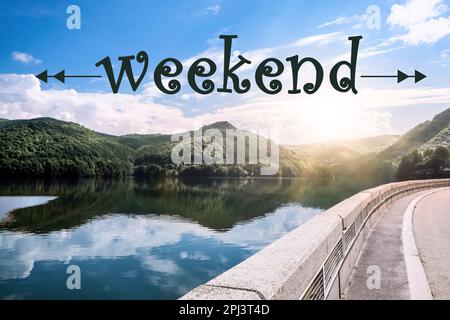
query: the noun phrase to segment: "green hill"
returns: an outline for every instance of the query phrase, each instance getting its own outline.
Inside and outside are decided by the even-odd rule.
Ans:
[[[401,137],[398,135],[381,135],[377,136],[365,138],[352,140],[339,140],[334,143],[339,145],[344,146],[362,155],[381,151],[385,149],[396,142]]]
[[[14,120],[2,122],[0,128],[0,176],[81,176],[85,177],[100,176],[118,176],[130,174],[132,169],[132,154],[131,149],[81,126],[77,124],[57,120],[49,118],[40,118],[29,120]]]
[[[322,165],[327,166],[334,165],[354,158],[360,155],[359,153],[349,148],[344,146],[321,143],[322,144],[308,144],[296,146],[289,146],[288,148],[293,151],[300,156],[302,156],[307,159],[313,163]]]
[[[285,147],[293,151],[299,155],[307,159],[312,163],[324,166],[331,166],[340,164],[358,158],[363,155],[379,152],[396,142],[400,136],[396,135],[381,135],[367,138],[352,140],[334,140],[317,143],[297,145],[287,145]]]
[[[8,122],[10,120],[0,118],[0,128]]]
[[[183,176],[256,176],[260,174],[261,167],[268,164],[261,161],[256,165],[251,164],[233,165],[200,165],[194,164],[194,152],[203,152],[206,145],[204,142],[201,148],[197,143],[197,148],[194,148],[194,142],[186,148],[191,150],[191,157],[192,165],[175,166],[172,162],[171,157],[172,149],[178,142],[174,143],[166,140],[160,137],[160,139],[137,149],[135,161],[135,174],[139,176],[164,174],[165,175],[174,173]],[[308,175],[312,173],[312,168],[305,159],[288,149],[281,146],[279,147],[280,157],[280,166],[279,175],[286,176],[297,176]],[[217,141],[223,148],[222,159],[226,160],[226,129],[238,129],[226,120],[201,127],[202,134],[207,130],[212,129],[216,129],[220,131],[221,135]],[[246,140],[244,149],[235,148],[235,162],[240,157],[248,160],[249,140]],[[244,131],[248,137],[269,145],[274,142],[263,137],[259,136],[247,131]],[[196,131],[189,131],[181,134],[188,134],[192,139]]]
[[[143,146],[170,143],[170,135],[158,134],[147,134],[149,135],[141,134],[131,134],[127,135],[119,136],[103,135],[119,143],[127,146],[135,150],[136,150]]]
[[[265,163],[254,165],[247,164],[239,165],[174,165],[171,159],[172,150],[176,143],[170,141],[171,136],[159,134],[114,136],[95,132],[75,123],[71,123],[48,118],[39,118],[30,120],[13,120],[0,122],[0,176],[38,176],[49,177],[68,176],[81,177],[134,175],[139,176],[177,175],[186,176],[240,176],[259,175],[261,166]],[[281,166],[280,175],[295,176],[310,174],[312,169],[308,162],[290,150],[280,147],[280,160]],[[229,122],[218,122],[201,128],[203,132],[208,129],[218,129],[225,136],[226,129],[236,129]],[[261,139],[266,143],[274,143],[248,132],[248,135]],[[248,159],[248,140],[243,155]],[[207,144],[203,143],[200,151],[204,150]],[[225,139],[220,139],[223,145],[225,151]],[[194,132],[188,132],[192,137]]]
[[[95,132],[75,123],[66,122],[48,118],[39,118],[30,120],[10,120],[0,119],[0,176],[80,176],[84,177],[133,175],[140,176],[170,175],[179,176],[256,176],[260,174],[260,169],[268,163],[248,164],[249,139],[245,143],[245,149],[235,149],[235,161],[238,156],[245,158],[247,164],[232,165],[208,164],[175,165],[171,158],[173,147],[180,142],[171,142],[171,135],[159,134],[114,136]],[[416,150],[423,152],[450,145],[450,108],[431,119],[417,126],[402,136],[386,135],[355,140],[338,140],[315,144],[307,144],[296,146],[279,146],[280,158],[279,176],[330,176],[351,174],[378,177],[382,180],[390,179],[394,176],[401,158]],[[225,160],[225,134],[227,129],[236,129],[231,123],[223,121],[204,126],[198,130],[217,129],[223,134],[218,141],[223,147]],[[276,143],[261,136],[246,131],[247,136],[268,145]],[[202,152],[208,145],[204,140],[201,146],[188,145],[193,160],[195,150]],[[194,131],[184,133],[194,137]]]
[[[450,107],[444,111],[438,114],[431,120],[421,123],[400,137],[399,140],[384,150],[377,156],[377,159],[382,160],[398,160],[403,156],[426,145],[431,146],[433,139],[438,139],[439,136],[448,142],[448,128],[450,124]]]
[[[434,149],[440,146],[449,147],[450,145],[450,124],[448,127],[442,130],[430,140],[428,141],[419,148],[419,151],[424,152],[431,149]]]
[[[450,108],[434,116],[432,120],[426,121],[418,125],[400,137],[395,143],[378,153],[373,155],[369,155],[343,164],[343,167],[349,168],[352,173],[356,175],[367,175],[379,177],[383,180],[393,180],[397,175],[397,169],[402,158],[407,156],[416,151],[424,152],[428,150],[431,154],[437,147],[448,147],[450,138],[449,136],[450,114]]]

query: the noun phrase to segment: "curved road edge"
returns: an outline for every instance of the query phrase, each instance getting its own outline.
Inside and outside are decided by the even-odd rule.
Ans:
[[[405,212],[403,220],[402,233],[403,252],[406,265],[408,282],[411,298],[413,300],[432,300],[433,298],[424,267],[419,254],[413,232],[413,217],[415,209],[419,202],[424,198],[432,194],[445,190],[449,190],[450,188],[441,188],[433,190],[421,195],[413,200],[408,206]]]

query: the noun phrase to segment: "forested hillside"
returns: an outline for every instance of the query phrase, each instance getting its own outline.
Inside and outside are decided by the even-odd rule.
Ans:
[[[446,175],[445,170],[449,166],[448,162],[444,160],[446,152],[445,151],[449,146],[450,108],[438,114],[431,120],[421,123],[403,135],[394,143],[384,150],[370,157],[361,158],[354,162],[345,164],[348,167],[353,168],[352,174],[360,175],[362,174],[380,177],[384,180],[400,179],[400,180],[417,178],[438,177]]]
[[[268,163],[231,165],[217,164],[213,165],[197,164],[174,165],[170,156],[177,142],[171,142],[171,135],[159,134],[114,136],[95,132],[85,128],[78,124],[47,118],[40,118],[30,120],[10,120],[0,119],[0,176],[85,177],[104,177],[134,175],[139,176],[186,176],[203,177],[207,176],[240,177],[260,175],[260,169]],[[327,176],[346,175],[376,177],[382,181],[410,177],[439,176],[448,166],[445,150],[450,144],[450,108],[431,119],[417,126],[402,136],[387,135],[355,140],[340,140],[296,146],[279,146],[280,169],[276,175],[287,177],[310,176]],[[226,129],[236,129],[232,124],[222,121],[197,129],[203,132],[208,129],[218,129],[224,136],[217,141],[224,147],[223,159],[225,159]],[[246,131],[246,134],[269,146],[275,142]],[[236,149],[235,161],[241,151],[240,156],[248,159],[249,143],[246,139],[244,151]],[[194,143],[187,142],[193,158],[194,151],[203,152],[208,143],[203,142],[199,148],[194,148]],[[194,137],[194,131],[184,133]],[[401,163],[401,174],[396,171]]]
[[[142,176],[167,175],[174,175],[194,177],[206,177],[210,176],[231,177],[259,176],[261,167],[269,164],[259,160],[258,164],[214,165],[194,164],[194,153],[198,152],[202,153],[207,144],[203,143],[199,147],[198,142],[184,142],[192,144],[186,147],[191,150],[191,165],[175,166],[172,161],[171,156],[173,148],[179,142],[170,142],[170,138],[161,135],[153,138],[153,142],[136,149],[135,166],[135,176]],[[277,175],[289,177],[298,176],[304,176],[313,174],[313,168],[306,159],[279,145],[280,169]],[[217,141],[223,148],[222,159],[226,160],[226,130],[238,129],[227,121],[221,121],[200,128],[202,135],[206,130],[215,129],[219,130],[222,136]],[[241,150],[236,147],[234,161],[236,163],[239,156],[245,158],[248,164],[248,160],[249,140],[245,141],[245,150]],[[250,132],[245,132],[248,136],[269,146],[274,142]],[[193,140],[194,135],[194,130],[183,134],[189,134]],[[194,148],[194,144],[197,144],[197,148]]]
[[[104,137],[75,123],[70,123],[48,118],[40,118],[31,120],[14,120],[1,122],[0,129],[0,176],[72,176],[81,177],[104,176],[118,176],[129,175],[132,171],[132,160],[133,156],[129,148]]]
[[[0,176],[80,177],[117,176],[133,175],[140,176],[231,176],[238,177],[259,175],[262,164],[254,165],[174,165],[171,159],[172,150],[176,143],[170,141],[170,135],[153,134],[149,135],[137,135],[115,136],[98,133],[85,128],[80,125],[48,118],[40,118],[29,120],[8,120],[0,121]],[[281,167],[278,175],[293,176],[298,176],[311,174],[312,168],[306,161],[291,151],[280,147],[280,158]],[[225,130],[235,128],[227,122],[219,122],[201,128],[202,131],[214,128],[222,132],[225,138]],[[245,150],[249,150],[247,141]],[[266,142],[266,138],[258,137]],[[200,150],[205,148],[204,142]],[[194,132],[188,132],[192,137]]]
[[[432,143],[433,139],[438,139],[438,141],[448,141],[448,128],[450,124],[450,108],[449,108],[435,116],[432,120],[421,123],[400,137],[400,139],[380,153],[376,158],[380,160],[398,160],[403,156],[415,150],[422,148],[436,148],[438,145]]]

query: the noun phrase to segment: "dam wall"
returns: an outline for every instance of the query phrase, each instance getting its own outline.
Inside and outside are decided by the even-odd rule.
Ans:
[[[298,299],[319,300],[340,298],[364,243],[372,227],[387,206],[401,197],[422,190],[450,186],[450,179],[407,181],[387,184],[363,191],[339,203],[308,221],[242,262],[213,279],[189,292],[179,299],[188,300],[241,300]]]

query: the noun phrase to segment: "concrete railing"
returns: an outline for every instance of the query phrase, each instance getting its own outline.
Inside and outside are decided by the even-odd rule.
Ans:
[[[408,181],[388,184],[363,191],[341,202],[323,213],[316,216],[244,261],[215,278],[189,292],[181,298],[186,300],[209,299],[219,300],[250,299],[258,300],[271,299],[339,299],[342,295],[344,289],[364,242],[368,235],[371,228],[388,205],[399,198],[422,189],[450,186],[450,179]]]

